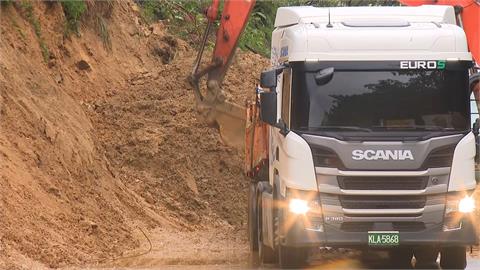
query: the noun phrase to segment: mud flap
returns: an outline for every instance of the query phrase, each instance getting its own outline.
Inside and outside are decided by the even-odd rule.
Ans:
[[[273,208],[274,206],[272,188],[268,182],[262,181],[257,184],[257,190],[256,192],[259,197],[261,204],[258,206],[262,208],[257,210],[258,213],[261,213],[261,217],[259,217],[261,220],[263,225],[261,229],[261,233],[263,237],[263,243],[269,247],[273,248],[274,244],[273,225]]]
[[[273,223],[273,195],[270,193],[263,192],[262,195],[262,209],[263,207],[262,216],[262,221],[264,225],[263,227],[262,225],[262,232],[264,237],[263,240],[264,244],[272,248],[274,247]]]

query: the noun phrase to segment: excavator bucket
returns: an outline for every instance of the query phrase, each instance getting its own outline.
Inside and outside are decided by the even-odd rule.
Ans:
[[[206,13],[208,24],[203,36],[203,39],[191,74],[189,78],[189,83],[193,86],[198,110],[208,123],[214,125],[218,126],[222,138],[225,143],[234,147],[242,151],[245,146],[244,138],[246,109],[242,106],[226,100],[221,89],[221,85],[224,78],[225,74],[229,67],[240,37],[246,25],[256,0],[225,0],[216,35],[216,41],[213,53],[212,62],[200,71],[199,70],[204,49],[208,39],[208,35],[217,19],[217,13],[219,9],[219,0],[212,0],[211,6],[207,8]],[[199,80],[207,74],[207,87],[204,96],[200,90]]]
[[[225,102],[216,105],[214,109],[215,111],[215,120],[218,125],[221,137],[225,144],[232,146],[240,150],[244,149],[245,127],[245,109],[237,104],[229,102]]]
[[[234,147],[240,151],[243,151],[245,144],[244,139],[246,121],[245,120],[246,108],[233,102],[228,101],[227,102],[223,96],[222,91],[217,84],[209,84],[205,95],[202,95],[199,82],[195,78],[191,76],[189,81],[193,88],[195,94],[197,111],[198,111],[201,119],[211,126],[217,127],[223,142],[227,145]]]

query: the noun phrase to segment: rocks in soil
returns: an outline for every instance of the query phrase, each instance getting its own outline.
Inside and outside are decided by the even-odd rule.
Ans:
[[[56,74],[54,77],[54,79],[57,84],[61,84],[63,81],[63,76],[60,74]]]
[[[163,24],[159,23],[154,23],[156,24],[151,25],[150,29],[151,29],[153,35],[160,36],[164,36],[165,34],[165,26]]]
[[[168,64],[174,59],[177,52],[178,42],[176,39],[170,36],[164,36],[160,39],[151,39],[149,42],[149,46],[151,49],[151,51],[154,56],[159,58],[163,64]]]
[[[87,61],[82,59],[83,60],[78,61],[76,64],[77,68],[80,70],[91,70],[91,66],[90,65]]]

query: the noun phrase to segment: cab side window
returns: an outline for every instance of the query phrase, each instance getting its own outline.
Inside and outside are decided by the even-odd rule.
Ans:
[[[291,70],[290,68],[286,68],[283,72],[282,91],[282,105],[281,116],[282,120],[286,123],[288,128],[290,125],[290,120],[291,98]]]

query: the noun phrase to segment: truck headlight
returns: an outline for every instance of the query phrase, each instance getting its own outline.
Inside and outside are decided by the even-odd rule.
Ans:
[[[449,194],[447,197],[447,202],[446,206],[445,215],[455,212],[459,212],[465,214],[474,212],[476,205],[475,200],[472,196],[468,195]]]
[[[458,230],[462,228],[462,224],[465,214],[469,214],[475,211],[476,204],[474,198],[467,194],[463,193],[463,194],[454,193],[447,195],[447,199],[445,211],[444,220],[443,230],[445,231]]]
[[[295,199],[290,199],[289,204],[289,211],[295,214],[306,214],[310,209],[310,207],[308,205],[308,201],[306,200],[294,198]]]
[[[293,189],[287,189],[286,194],[287,201],[286,199],[285,209],[289,214],[286,220],[287,228],[296,222],[302,223],[305,229],[308,230],[320,232],[323,232],[324,229],[323,224],[323,213],[321,203],[318,192],[310,191],[305,191]]]
[[[309,193],[311,194],[305,193],[298,193],[292,194],[288,200],[288,208],[289,212],[296,215],[317,216],[322,216],[322,211],[320,202],[318,198],[315,194]]]
[[[462,213],[472,213],[475,209],[475,200],[471,197],[467,195],[462,199],[461,199],[458,205],[458,210]]]

